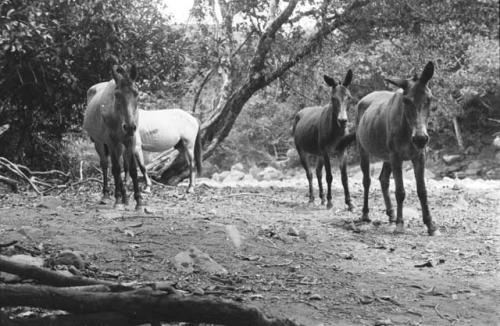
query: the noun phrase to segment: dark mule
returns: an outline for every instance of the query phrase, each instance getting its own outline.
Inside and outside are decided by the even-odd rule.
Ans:
[[[312,180],[313,176],[309,166],[311,158],[317,158],[316,173],[319,190],[319,196],[321,199],[321,204],[324,204],[324,195],[322,183],[322,168],[325,167],[327,184],[327,208],[332,208],[331,193],[332,174],[331,170],[330,155],[334,153],[339,139],[346,134],[347,113],[347,109],[351,96],[347,86],[352,82],[352,71],[348,70],[343,84],[335,83],[334,79],[325,75],[324,80],[331,88],[331,100],[329,104],[324,106],[308,107],[301,110],[296,114],[293,129],[294,140],[302,165],[305,170],[309,185],[309,203],[314,201]],[[340,162],[341,176],[345,197],[345,202],[352,211],[352,207],[348,186],[348,179],[346,169],[346,157],[343,150],[339,152]]]
[[[135,209],[140,209],[142,205],[142,198],[138,183],[135,155],[134,155],[136,131],[138,126],[137,91],[134,82],[137,76],[136,67],[132,66],[129,74],[120,66],[115,65],[112,69],[113,79],[107,82],[103,82],[90,87],[87,93],[87,107],[85,113],[83,126],[93,141],[100,158],[100,163],[103,174],[103,200],[109,199],[109,193],[107,173],[110,155],[112,164],[112,172],[115,184],[115,207],[121,203],[128,204],[128,199],[121,175],[121,158],[130,168],[130,174],[133,181],[134,195],[137,204]]]
[[[403,202],[405,198],[402,171],[402,161],[411,160],[413,164],[418,196],[421,204],[424,224],[427,226],[429,235],[439,235],[439,230],[432,220],[429,210],[424,177],[425,163],[425,147],[429,139],[427,131],[427,125],[432,94],[427,85],[434,72],[434,66],[432,62],[428,62],[420,77],[416,75],[409,79],[385,79],[388,82],[401,88],[395,92],[385,91],[372,92],[360,100],[357,106],[356,129],[356,136],[360,153],[361,161],[360,165],[363,173],[364,199],[362,221],[370,222],[369,215],[368,201],[370,182],[369,156],[374,156],[384,161],[381,173],[379,178],[387,213],[390,222],[394,222],[394,213],[389,194],[389,180],[392,172],[394,175],[397,205],[396,233],[404,233],[403,210]]]

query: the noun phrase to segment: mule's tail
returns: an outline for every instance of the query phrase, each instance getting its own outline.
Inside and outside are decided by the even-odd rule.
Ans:
[[[352,132],[343,136],[342,136],[338,143],[337,142],[336,150],[340,152],[344,151],[356,138],[356,133],[354,132]]]
[[[198,175],[199,174],[201,174],[202,170],[201,159],[202,161],[202,155],[201,136],[201,131],[199,126],[195,141],[194,154],[195,162]]]

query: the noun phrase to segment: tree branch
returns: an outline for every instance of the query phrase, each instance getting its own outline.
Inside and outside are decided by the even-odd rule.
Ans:
[[[281,27],[289,18],[292,14],[299,0],[290,0],[286,8],[265,28],[264,32],[260,38],[258,43],[256,49],[254,56],[250,64],[250,70],[255,73],[259,72],[263,69],[266,56],[270,49],[271,45],[276,33]]]

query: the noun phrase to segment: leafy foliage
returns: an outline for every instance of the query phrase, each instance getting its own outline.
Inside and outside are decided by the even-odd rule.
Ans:
[[[33,1],[25,0],[3,1],[0,10],[0,72],[0,99],[2,106],[0,113],[0,124],[10,123],[12,127],[8,136],[10,142],[0,148],[0,155],[7,155],[23,163],[54,166],[53,155],[59,151],[60,140],[66,131],[78,128],[81,123],[87,90],[91,85],[110,78],[109,69],[114,63],[136,62],[149,90],[155,90],[171,79],[175,80],[182,71],[183,56],[175,49],[175,43],[181,36],[177,31],[173,31],[159,12],[158,2],[150,1],[50,0]],[[58,160],[59,165],[65,163]]]

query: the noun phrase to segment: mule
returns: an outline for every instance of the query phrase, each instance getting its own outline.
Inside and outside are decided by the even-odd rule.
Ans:
[[[338,83],[331,77],[324,75],[324,80],[331,89],[330,99],[330,103],[324,106],[307,107],[301,110],[296,114],[293,127],[293,133],[295,145],[300,158],[301,163],[306,172],[309,186],[309,203],[314,203],[313,186],[313,175],[310,167],[311,159],[316,159],[316,174],[320,196],[322,206],[325,201],[322,180],[322,169],[325,168],[327,185],[327,209],[332,207],[331,183],[333,178],[331,171],[330,155],[334,154],[336,151],[337,142],[346,134],[348,117],[347,113],[351,95],[347,88],[352,80],[353,74],[350,69],[346,75],[343,83]],[[340,160],[341,179],[344,191],[345,202],[349,210],[353,209],[350,197],[346,167],[347,166],[345,151],[343,150],[338,153]]]
[[[139,122],[137,103],[138,92],[134,83],[137,77],[137,70],[133,64],[129,72],[120,66],[116,65],[112,68],[112,80],[94,85],[87,90],[87,106],[85,111],[83,127],[94,143],[100,159],[100,164],[103,174],[103,202],[110,198],[107,173],[109,164],[109,160],[111,156],[112,169],[115,185],[115,207],[124,204],[128,204],[128,198],[121,174],[121,158],[130,168],[130,173],[133,183],[134,197],[136,201],[136,209],[140,209],[143,205],[141,192],[138,183],[136,161],[134,153],[137,129]]]
[[[356,126],[356,135],[360,156],[360,164],[363,175],[364,199],[361,221],[370,222],[368,202],[369,190],[371,181],[370,174],[370,156],[383,160],[383,165],[379,178],[387,214],[390,223],[396,222],[395,233],[404,233],[403,206],[405,195],[402,172],[402,162],[412,160],[418,195],[421,206],[424,223],[427,227],[428,235],[438,235],[439,231],[432,219],[429,209],[424,176],[425,168],[425,149],[429,139],[427,128],[430,107],[433,96],[427,85],[434,73],[434,66],[433,62],[428,62],[424,68],[420,76],[415,75],[409,79],[385,79],[390,83],[400,88],[396,91],[378,91],[370,93],[360,100],[357,105]],[[389,181],[391,172],[394,176],[397,207],[396,219],[389,194]]]
[[[199,175],[202,169],[201,164],[201,151],[200,124],[198,120],[189,113],[181,109],[169,109],[165,110],[139,110],[139,131],[136,135],[136,146],[134,151],[138,165],[146,181],[146,185],[145,192],[150,192],[152,183],[144,163],[143,150],[151,152],[162,152],[172,148],[179,150],[185,157],[188,164],[190,174],[187,192],[190,193],[194,191],[195,181],[195,170]]]

